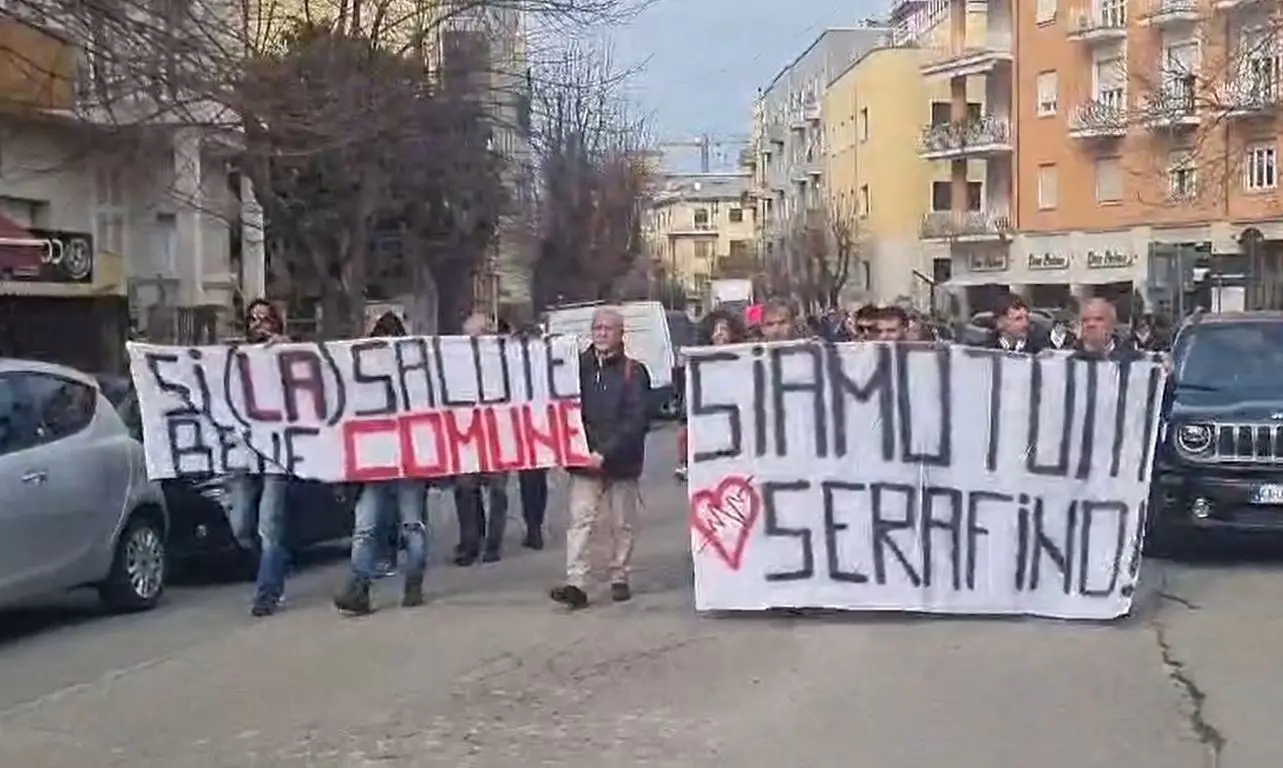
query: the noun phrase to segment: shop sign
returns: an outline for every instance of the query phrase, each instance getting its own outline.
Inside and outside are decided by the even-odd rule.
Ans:
[[[1009,266],[1007,253],[974,253],[969,255],[967,263],[969,272],[999,272],[1007,270]]]
[[[1044,270],[1054,270],[1067,269],[1069,266],[1069,259],[1067,255],[1055,253],[1046,252],[1042,253],[1031,253],[1028,257],[1028,268],[1035,271]]]
[[[1105,249],[1100,251],[1094,250],[1088,250],[1086,254],[1087,269],[1105,269],[1126,268],[1132,266],[1135,261],[1135,255],[1119,250]]]

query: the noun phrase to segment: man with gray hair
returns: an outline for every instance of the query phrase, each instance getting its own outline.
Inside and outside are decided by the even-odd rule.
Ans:
[[[1079,321],[1079,337],[1074,356],[1083,359],[1113,360],[1120,361],[1136,359],[1139,355],[1133,346],[1122,342],[1117,338],[1115,330],[1117,317],[1115,307],[1105,299],[1093,298],[1082,302]]]
[[[641,504],[639,478],[643,467],[648,426],[647,397],[651,382],[644,365],[624,354],[624,318],[617,309],[601,308],[592,315],[592,345],[579,357],[581,416],[592,463],[587,467],[570,469],[569,500],[570,522],[567,532],[567,582],[550,590],[551,599],[572,609],[587,607],[590,540],[603,515],[609,515],[611,525],[610,564],[611,598],[618,603],[631,598],[630,569],[636,521]]]

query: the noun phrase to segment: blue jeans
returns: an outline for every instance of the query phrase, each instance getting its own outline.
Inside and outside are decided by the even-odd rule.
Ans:
[[[289,555],[284,542],[286,530],[286,496],[289,479],[279,475],[237,475],[229,478],[230,507],[229,512],[229,523],[234,535],[243,548],[252,551],[256,542],[260,551],[256,582],[256,598],[278,600],[283,593]]]
[[[421,480],[401,479],[367,484],[362,487],[356,507],[351,557],[353,575],[361,579],[372,579],[378,576],[376,562],[386,547],[386,523],[390,518],[398,520],[406,550],[406,578],[408,582],[422,579],[426,566],[428,543],[428,533],[426,523],[427,485]]]

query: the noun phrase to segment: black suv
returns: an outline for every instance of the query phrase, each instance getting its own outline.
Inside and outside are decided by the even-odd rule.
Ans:
[[[1173,370],[1165,393],[1164,424],[1157,446],[1146,541],[1151,550],[1173,552],[1196,537],[1213,533],[1283,532],[1283,311],[1255,311],[1194,316],[1180,329],[1172,346]]]

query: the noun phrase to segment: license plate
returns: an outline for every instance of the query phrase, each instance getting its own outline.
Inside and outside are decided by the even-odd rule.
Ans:
[[[1273,484],[1275,485],[1263,485],[1256,488],[1253,495],[1253,503],[1259,504],[1278,505],[1283,505],[1283,485]]]

